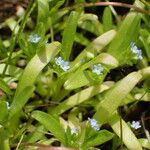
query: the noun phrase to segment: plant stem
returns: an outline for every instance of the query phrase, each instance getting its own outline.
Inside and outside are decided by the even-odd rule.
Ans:
[[[11,63],[11,59],[13,52],[13,51],[18,40],[20,36],[23,31],[28,18],[33,10],[35,6],[35,0],[31,0],[29,4],[25,14],[21,23],[18,33],[15,35],[15,31],[16,27],[14,29],[11,36],[10,44],[9,53],[10,51],[8,58],[8,60],[5,66],[3,71],[2,76],[5,76],[5,74],[9,64]]]
[[[148,11],[134,5],[129,4],[125,3],[117,2],[98,2],[94,3],[83,3],[69,7],[66,7],[66,9],[75,9],[81,7],[86,7],[101,6],[111,6],[120,7],[131,8],[136,11],[142,13],[149,15],[150,15],[150,11]]]

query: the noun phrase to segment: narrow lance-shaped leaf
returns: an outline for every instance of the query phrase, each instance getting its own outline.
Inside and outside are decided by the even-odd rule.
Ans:
[[[114,56],[119,62],[123,64],[125,55],[126,52],[128,47],[130,46],[131,42],[133,42],[136,38],[138,34],[140,21],[140,16],[136,13],[129,13],[126,17],[122,24],[121,24],[120,28],[115,37],[111,43],[107,52]]]
[[[103,33],[102,24],[100,23],[97,15],[89,13],[82,13],[79,20],[78,25],[78,26],[84,30],[85,30],[94,34],[98,36]]]
[[[113,28],[112,21],[112,15],[111,11],[109,7],[106,7],[104,10],[103,16],[102,21],[103,19],[103,27],[104,31],[107,31],[112,29]]]
[[[90,61],[86,63],[82,66],[77,71],[72,73],[69,77],[67,81],[66,81],[64,85],[65,89],[73,89],[81,87],[87,85],[91,83],[92,85],[90,77],[87,76],[85,72],[85,70],[95,64],[100,63],[104,64],[108,66],[109,66],[110,69],[114,68],[118,66],[118,63],[116,59],[112,56],[106,53],[102,53],[100,54],[96,57],[94,58]],[[101,79],[102,81],[106,74],[106,73],[104,73],[101,75]]]
[[[0,124],[3,125],[4,125],[4,123],[7,119],[8,114],[8,110],[6,102],[1,100],[0,103]]]
[[[19,110],[20,112],[21,110],[27,101],[28,101],[32,94],[34,90],[34,83],[37,77],[42,70],[58,52],[60,47],[60,43],[56,42],[54,42],[46,46],[46,48],[35,55],[30,61],[23,72],[18,84],[14,98],[10,109],[9,118],[9,122],[11,122],[12,129],[15,129],[16,127],[17,121],[20,116]]]
[[[37,77],[44,67],[49,63],[51,59],[53,59],[58,52],[59,52],[60,48],[60,43],[58,42],[54,42],[46,46],[46,48],[35,55],[28,64],[25,69],[19,81],[15,95],[15,98],[25,87],[29,86],[32,86],[34,83]]]
[[[105,46],[109,44],[116,34],[116,31],[115,30],[111,30],[107,32],[98,37],[90,43],[91,44],[87,46],[77,57],[73,63],[75,64],[79,61],[81,61],[81,59],[86,58],[90,52],[94,57],[95,52],[97,54],[99,54]]]
[[[142,75],[140,73],[136,72],[133,72],[131,73],[117,83],[110,89],[106,92],[104,98],[99,104],[97,108],[97,110],[94,116],[98,121],[102,124],[107,121],[110,116],[116,111],[118,107],[121,103],[122,101],[135,86],[142,78]]]
[[[16,115],[16,114],[20,113],[20,112],[22,108],[28,100],[32,95],[35,88],[33,87],[35,86],[28,86],[26,87],[21,91],[19,93],[14,99],[12,104],[11,105],[9,113],[9,119],[10,119]]]
[[[5,94],[11,94],[12,93],[9,87],[5,82],[6,81],[2,81],[4,80],[0,78],[0,89],[4,91],[5,92],[7,93]]]
[[[121,138],[121,134],[122,136],[122,138],[123,142],[129,150],[142,150],[142,147],[138,140],[135,136],[135,135],[131,130],[124,120],[123,119],[119,119],[121,118],[116,114],[109,120],[109,123],[116,134]],[[119,125],[121,125],[120,121],[122,122],[122,126]],[[121,129],[122,127],[122,131]]]
[[[47,22],[49,13],[49,9],[48,0],[38,0],[38,23],[43,22],[46,26],[47,24]]]
[[[65,100],[56,107],[54,109],[50,108],[50,110],[49,110],[51,114],[60,114],[75,106],[80,104],[85,101],[99,93],[109,88],[107,85],[103,84],[101,86],[97,85],[99,86],[92,86],[77,93]]]
[[[3,128],[5,127],[1,127],[0,130],[0,149],[3,150],[10,150],[11,149],[10,146],[8,135],[6,129]]]
[[[140,140],[139,138],[139,141],[144,148],[150,149],[150,141],[149,140],[145,138],[141,138]]]
[[[110,132],[106,130],[102,130],[98,132],[97,135],[93,136],[95,137],[91,137],[86,141],[84,142],[82,146],[85,150],[86,147],[88,149],[90,147],[91,147],[102,144],[112,139],[113,137],[113,133]]]
[[[36,126],[34,131],[29,134],[25,139],[26,142],[30,143],[34,143],[38,141],[42,138],[44,137],[44,132],[46,132],[47,131],[43,125],[39,125],[37,126]],[[40,131],[42,132],[39,132]]]
[[[66,140],[65,136],[65,132],[60,123],[59,120],[58,116],[54,116],[41,111],[35,111],[32,113],[32,117],[36,119],[38,121],[48,130],[57,138],[63,143],[65,143]]]
[[[74,11],[72,12],[71,13],[67,21],[66,26],[63,33],[62,44],[62,49],[61,54],[64,59],[67,60],[69,59],[73,44],[75,36],[77,25],[79,14],[79,13]]]

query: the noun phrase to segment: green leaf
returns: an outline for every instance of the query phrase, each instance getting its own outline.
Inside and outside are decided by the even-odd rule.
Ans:
[[[146,148],[150,150],[150,141],[148,139],[140,138],[142,139],[138,139],[141,144],[144,148]]]
[[[3,150],[10,150],[10,146],[9,143],[10,145],[9,141],[8,134],[7,130],[4,129],[4,127],[0,126],[0,149]]]
[[[65,143],[66,139],[65,132],[60,123],[59,120],[58,116],[54,116],[46,113],[45,112],[37,111],[33,111],[32,116],[34,118],[38,121],[48,130],[57,138],[63,143]]]
[[[46,26],[47,24],[47,22],[49,14],[49,9],[48,0],[37,0],[38,4],[38,23],[43,22]]]
[[[135,13],[129,13],[126,17],[125,19],[121,25],[121,26],[115,37],[112,41],[107,52],[114,56],[120,63],[120,64],[127,63],[124,60],[125,55],[128,47],[130,46],[131,42],[135,41],[136,37],[137,39],[139,28],[140,22],[140,18],[139,14]]]
[[[77,42],[81,44],[82,45],[86,46],[90,44],[90,42],[87,38],[83,36],[84,35],[80,33],[76,33],[75,40]]]
[[[34,143],[38,141],[43,137],[44,137],[44,134],[46,131],[45,127],[43,125],[39,125],[35,127],[35,130],[26,137],[25,141],[29,143]]]
[[[7,120],[8,112],[7,106],[6,102],[1,100],[0,103],[0,124],[3,125],[5,124],[3,123]]]
[[[24,89],[28,86],[33,86],[34,83],[37,77],[42,70],[55,56],[59,51],[60,49],[60,43],[58,42],[54,42],[50,44],[46,46],[47,47],[43,50],[42,50],[33,57],[28,64],[25,69],[20,79],[16,90],[15,97]]]
[[[62,42],[62,47],[61,56],[64,58],[62,59],[68,60],[69,60],[69,59],[71,52],[75,36],[77,25],[78,20],[79,16],[79,13],[74,11],[72,12],[71,13],[67,21],[66,26],[63,33]]]
[[[5,82],[6,81],[2,81],[4,80],[0,78],[0,89],[4,91],[5,93],[11,95],[9,94],[13,94],[12,93],[9,87]]]
[[[123,142],[129,150],[142,150],[142,147],[138,140],[135,136],[135,135],[131,130],[124,120],[123,119],[119,119],[121,118],[116,114],[109,120],[109,123],[116,134],[121,138],[121,134],[122,136],[122,138]],[[122,129],[122,134],[121,131],[121,127]],[[122,126],[119,125],[123,124],[122,125]],[[122,123],[119,122],[121,121]]]
[[[56,107],[54,108],[50,108],[49,110],[51,114],[61,114],[71,108],[84,102],[90,98],[105,90],[109,88],[107,85],[103,84],[101,86],[97,85],[99,86],[92,86],[81,91],[77,93],[65,100]]]
[[[78,88],[86,85],[93,84],[93,80],[92,80],[90,75],[86,69],[92,67],[92,65],[99,63],[106,65],[106,67],[103,66],[103,67],[105,70],[102,75],[98,76],[95,80],[98,80],[99,83],[103,80],[109,70],[118,66],[118,63],[116,59],[110,55],[106,53],[102,53],[100,54],[96,57],[94,58],[90,61],[81,66],[77,71],[72,73],[68,78],[68,79],[64,84],[65,89],[70,90]],[[98,79],[99,77],[99,81]],[[91,72],[92,74],[92,71]]]
[[[9,113],[9,119],[10,119],[16,115],[16,114],[20,113],[21,110],[25,104],[32,95],[35,88],[33,87],[35,86],[29,86],[25,87],[22,91],[21,90],[17,96],[16,95],[11,105]]]
[[[149,49],[149,45],[148,41],[149,35],[150,33],[146,30],[141,30],[141,35],[140,39],[143,44],[144,48],[145,51],[148,59],[150,62],[150,56]],[[148,32],[149,33],[145,33],[148,35],[144,35],[143,31],[144,32]]]
[[[99,145],[100,145],[112,139],[114,134],[113,134],[110,132],[106,130],[102,130],[98,132],[97,133],[96,135],[89,138],[83,143],[82,147],[85,149],[87,148],[88,150],[89,147],[93,147]]]
[[[97,110],[94,116],[101,124],[105,123],[112,114],[116,111],[118,107],[122,102],[122,101],[129,93],[142,78],[142,75],[140,73],[136,72],[132,72],[124,78],[116,83],[116,84],[105,93],[104,98],[99,104],[97,108]]]
[[[22,72],[22,69],[18,67],[12,65],[8,65],[6,72],[6,75],[13,77],[18,78]],[[0,64],[0,74],[2,74],[3,70],[4,69],[6,64]]]
[[[98,54],[102,51],[105,46],[109,44],[116,34],[116,31],[115,30],[111,30],[107,32],[106,32],[100,36],[98,37],[89,44],[91,45],[89,45],[78,55],[73,63],[74,64],[78,63],[80,61],[85,58],[87,58],[89,54],[94,55],[94,54]]]
[[[0,37],[0,58],[3,59],[1,58],[6,58],[7,56],[7,50],[3,43],[2,39]]]
[[[51,13],[52,13],[56,12],[58,8],[64,4],[65,0],[53,0],[49,1],[50,14]],[[60,10],[59,9],[59,11],[60,11]]]
[[[112,19],[112,15],[111,11],[109,7],[106,7],[104,10],[103,17],[102,18],[103,22],[103,26],[104,32],[111,30],[113,27]]]
[[[79,27],[98,36],[103,33],[102,26],[98,19],[98,16],[93,14],[87,13],[84,14],[82,13],[79,20],[78,25]]]
[[[20,113],[19,113],[25,104],[29,99],[33,93],[34,89],[34,83],[37,77],[42,70],[58,52],[60,47],[60,45],[58,42],[54,42],[46,46],[46,48],[41,51],[34,56],[30,61],[24,70],[18,84],[13,101],[10,109],[9,118],[9,122],[13,122],[11,124],[11,129],[15,130],[15,129],[17,126],[16,125],[20,116]]]

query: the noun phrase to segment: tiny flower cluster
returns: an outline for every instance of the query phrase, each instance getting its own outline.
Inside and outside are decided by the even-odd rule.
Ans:
[[[138,121],[132,121],[131,126],[132,128],[137,129],[141,128],[140,122]]]
[[[39,42],[41,40],[41,36],[40,38],[38,34],[34,34],[29,36],[29,40],[30,42],[35,44]]]
[[[88,118],[88,120],[91,126],[95,131],[99,131],[100,129],[100,127],[98,123],[95,119]]]
[[[131,48],[132,54],[133,52],[136,56],[136,59],[140,59],[139,60],[143,59],[142,55],[142,51],[139,49],[137,47],[133,41],[131,44]]]
[[[104,70],[104,69],[101,64],[96,64],[98,65],[93,65],[92,68],[92,72],[98,75],[101,75]]]
[[[55,58],[55,63],[59,66],[61,66],[59,67],[65,71],[68,71],[70,68],[69,62],[68,61],[64,61],[60,56]]]
[[[72,127],[74,128],[71,128],[71,134],[77,134],[78,130],[76,127]]]

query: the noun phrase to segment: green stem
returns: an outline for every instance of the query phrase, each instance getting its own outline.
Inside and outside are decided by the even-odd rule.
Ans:
[[[5,74],[9,64],[11,63],[11,59],[13,52],[14,49],[18,39],[19,39],[20,36],[23,31],[28,18],[33,10],[35,6],[35,0],[31,0],[29,4],[25,14],[21,23],[18,33],[15,35],[15,32],[16,26],[13,31],[11,36],[10,45],[11,45],[9,49],[10,53],[8,57],[8,60],[5,66],[3,71],[2,76],[5,76]],[[17,25],[18,25],[17,23],[16,27]]]

